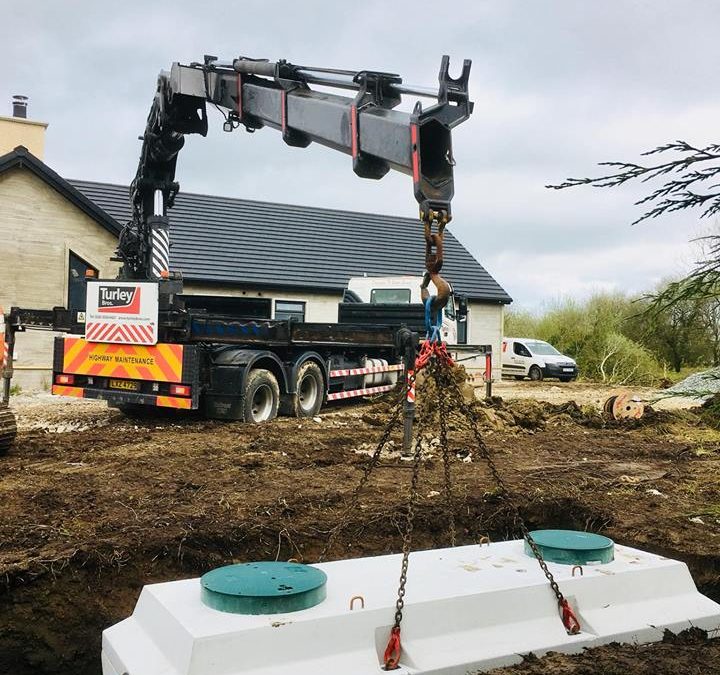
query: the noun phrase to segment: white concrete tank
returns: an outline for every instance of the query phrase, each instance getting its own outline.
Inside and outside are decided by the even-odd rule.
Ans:
[[[720,634],[720,606],[698,592],[685,563],[617,545],[612,563],[585,566],[582,575],[572,576],[571,565],[547,563],[582,624],[579,634],[568,635],[559,617],[557,601],[536,560],[525,554],[522,540],[497,543],[411,553],[402,632],[402,659],[397,674],[459,675],[519,663],[529,651],[539,655],[551,650],[569,653],[611,642],[644,643],[662,640],[664,630],[678,632],[696,625],[714,636]],[[323,673],[366,675],[383,673],[382,658],[393,620],[401,556],[394,555],[317,564],[327,576],[327,598],[315,607],[285,614],[241,615],[214,610],[202,604],[199,578],[145,586],[132,616],[104,631],[102,645],[103,675],[315,675]],[[365,608],[349,608],[352,596],[362,596]]]

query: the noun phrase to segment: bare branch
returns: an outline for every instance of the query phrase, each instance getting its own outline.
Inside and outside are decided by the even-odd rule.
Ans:
[[[665,153],[679,153],[681,156],[656,164],[645,166],[631,162],[601,162],[598,166],[614,168],[615,172],[596,177],[570,178],[559,184],[545,186],[556,190],[585,185],[602,188],[616,187],[634,180],[644,183],[672,174],[672,178],[638,201],[635,205],[650,205],[649,209],[632,223],[634,224],[670,213],[692,208],[705,207],[700,216],[706,218],[720,212],[720,193],[711,191],[719,187],[715,183],[705,188],[707,192],[703,193],[698,190],[705,182],[720,176],[720,144],[711,144],[703,148],[697,148],[682,140],[678,140],[657,147],[642,154],[647,156]],[[714,162],[710,166],[701,164],[705,162]]]

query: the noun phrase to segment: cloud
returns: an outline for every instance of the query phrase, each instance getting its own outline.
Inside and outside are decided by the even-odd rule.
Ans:
[[[562,293],[585,294],[596,288],[644,288],[678,265],[698,219],[693,213],[632,228],[628,224],[640,213],[633,203],[641,193],[637,189],[549,191],[543,186],[569,176],[593,173],[599,160],[637,158],[641,151],[680,136],[702,144],[714,138],[720,93],[714,86],[720,5],[712,0],[694,0],[691,10],[682,0],[630,0],[620,3],[583,3],[575,1],[464,0],[442,6],[428,1],[369,0],[358,7],[331,1],[275,2],[270,9],[258,3],[178,0],[148,3],[134,0],[115,5],[76,0],[61,3],[40,0],[6,7],[0,27],[0,112],[16,92],[30,95],[30,116],[49,122],[46,161],[66,177],[128,184],[135,173],[142,132],[158,72],[173,63],[201,60],[203,55],[283,58],[308,65],[396,71],[412,84],[433,85],[442,53],[450,53],[455,73],[464,58],[473,58],[471,89],[477,107],[471,119],[454,131],[454,153],[457,160],[453,231],[520,304],[534,305]],[[177,177],[183,190],[256,199],[413,216],[417,212],[409,177],[391,174],[379,182],[356,179],[348,157],[318,146],[302,150],[285,147],[276,131],[222,133],[219,116],[211,110],[213,126],[208,138],[190,138],[179,160]]]
[[[511,296],[520,299],[518,306],[526,308],[537,307],[565,297],[584,298],[601,291],[620,292],[635,296],[654,289],[660,282],[687,272],[693,249],[690,243],[680,244],[663,241],[653,241],[640,246],[634,243],[629,244],[611,245],[605,248],[590,248],[568,252],[540,252],[530,255],[507,251],[489,257],[487,267],[491,273],[499,269],[511,269],[515,272],[507,288]]]

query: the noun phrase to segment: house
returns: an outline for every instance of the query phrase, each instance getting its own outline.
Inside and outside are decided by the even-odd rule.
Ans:
[[[202,304],[272,318],[294,317],[311,322],[334,322],[348,279],[354,276],[420,275],[423,271],[424,242],[419,222],[414,219],[254,201],[180,192],[171,213],[171,270],[183,273],[186,295],[203,296]],[[112,261],[119,234],[131,213],[127,186],[64,179],[43,162],[41,134],[47,126],[14,117],[0,120],[0,305],[43,309],[74,305],[80,296],[85,270],[92,267],[101,278],[116,276],[119,264]],[[444,274],[469,301],[466,341],[470,344],[493,344],[497,370],[503,330],[503,310],[511,298],[448,230],[446,237]],[[52,334],[29,331],[18,339],[15,358],[16,382],[26,389],[48,387],[51,372]],[[22,144],[8,148],[7,143],[21,143],[29,129],[35,153]]]

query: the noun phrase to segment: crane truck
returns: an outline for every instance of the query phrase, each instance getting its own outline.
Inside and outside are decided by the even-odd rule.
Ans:
[[[199,410],[211,418],[264,422],[281,413],[313,417],[326,401],[389,391],[415,356],[423,312],[379,323],[377,317],[358,322],[357,308],[340,308],[338,324],[235,318],[213,310],[184,303],[182,273],[172,270],[169,213],[180,187],[175,178],[177,159],[188,135],[208,133],[208,105],[222,112],[224,131],[271,129],[279,131],[285,144],[302,149],[314,142],[349,155],[356,176],[379,180],[392,169],[411,176],[429,251],[451,217],[451,201],[454,193],[451,130],[470,117],[473,107],[467,90],[471,63],[465,59],[459,78],[449,76],[449,56],[442,57],[437,88],[408,86],[398,74],[366,70],[355,71],[294,65],[284,60],[274,62],[241,57],[225,63],[206,55],[202,63],[173,64],[169,72],[161,72],[143,136],[137,173],[131,185],[132,218],[120,233],[116,260],[122,264],[117,279],[86,279],[86,310],[36,310],[13,307],[5,318],[4,409],[0,413],[0,450],[8,448],[14,434],[15,420],[7,409],[15,334],[32,328],[63,332],[54,342],[52,393],[56,395],[100,399],[131,412],[153,407]],[[398,110],[403,94],[433,99],[425,109],[418,100],[410,113]],[[328,88],[353,91],[352,97],[327,92]],[[439,275],[432,280],[442,286]]]

